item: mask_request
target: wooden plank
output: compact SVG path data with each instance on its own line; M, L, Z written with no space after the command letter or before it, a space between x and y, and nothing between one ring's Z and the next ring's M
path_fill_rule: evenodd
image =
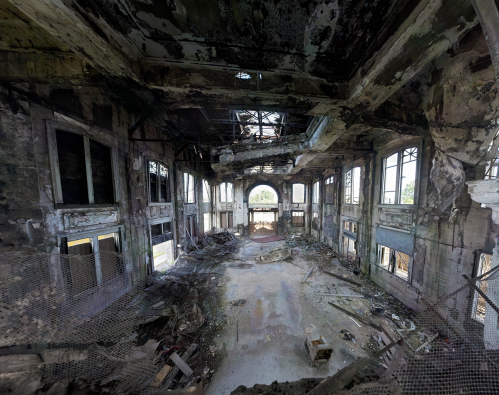
M37 370L41 366L42 362L41 358L36 354L19 354L17 355L8 355L0 356L0 374L7 373L25 372Z
M391 343L387 336L384 332L379 331L378 333L382 340L385 345L386 346L390 344ZM396 350L396 348L394 347L392 347L388 350L393 354L394 354Z
M374 328L378 330L378 331L382 331L384 329L379 326L372 323L364 319L360 316L356 314L342 308L330 302L327 302L332 306L348 315L355 318L361 322Z
M172 369L172 367L168 365L165 365L160 371L155 378L150 384L150 387L157 388L159 388L168 375L169 373Z
M181 357L175 352L170 356L170 358L181 371L187 376L191 376L193 373L193 371Z
M332 276L342 280L353 284L357 286L361 287L361 284L354 281L341 275L336 274L328 271L325 271L323 272Z

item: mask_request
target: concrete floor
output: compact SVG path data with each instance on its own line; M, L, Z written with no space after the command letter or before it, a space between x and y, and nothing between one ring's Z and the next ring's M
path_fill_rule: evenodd
M336 286L331 292L351 293L348 288L339 286L333 277L315 272L303 285L301 282L313 263L306 253L296 255L291 262L278 262L266 264L257 263L253 260L265 251L284 244L283 241L261 244L250 241L241 248L239 255L242 263L254 263L253 268L246 269L227 268L226 275L229 279L224 288L226 299L225 309L229 320L215 341L218 353L222 353L223 360L206 392L207 395L219 395L228 394L240 385L251 387L256 384L269 384L274 381L294 381L302 378L330 376L360 356L366 356L358 340L357 345L339 338L338 333L333 331L326 321L328 321L338 330L342 328L348 329L362 341L361 331L367 332L359 327L344 314L331 307L327 302L333 299L314 296L313 292L324 292L325 285L329 287ZM316 368L310 366L304 345L307 334L313 339L318 339L321 334L334 346L333 356L329 362ZM242 306L233 306L228 302L246 298L246 303ZM239 325L239 341L236 341L236 324L237 320Z

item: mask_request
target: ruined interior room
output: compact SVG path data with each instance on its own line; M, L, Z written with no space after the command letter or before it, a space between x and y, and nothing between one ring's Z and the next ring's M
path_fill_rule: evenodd
M499 394L499 389L499 1L475 0L0 0L0 394L19 395L175 394L240 395L277 394Z

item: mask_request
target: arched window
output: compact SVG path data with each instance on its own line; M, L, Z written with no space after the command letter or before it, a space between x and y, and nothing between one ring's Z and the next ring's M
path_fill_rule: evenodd
M220 184L220 202L225 203L230 203L234 201L233 190L233 184L231 183L225 182Z
M413 205L415 202L416 180L417 171L418 147L410 147L394 153L387 157L383 158L382 188L381 201L382 204L394 204Z

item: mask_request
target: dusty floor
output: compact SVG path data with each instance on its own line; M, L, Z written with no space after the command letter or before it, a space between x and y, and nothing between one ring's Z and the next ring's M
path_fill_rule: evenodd
M313 292L324 292L352 294L346 283L315 270L306 282L301 283L313 263L306 253L295 254L293 260L273 263L258 263L254 260L265 251L284 245L284 241L261 244L248 240L241 248L237 257L242 260L223 263L228 266L225 274L227 281L222 289L226 297L225 307L228 318L227 323L215 339L216 353L221 353L222 362L207 390L206 395L217 395L228 394L240 385L269 384L274 381L294 381L304 378L329 376L361 356L368 355L361 347L362 338L369 339L368 330L357 326L348 316L333 308L327 302L343 303L354 312L357 300L337 301L332 297L319 297ZM316 368L310 366L304 344L307 334L315 340L322 334L335 348L330 362ZM356 344L340 339L338 333L331 328L327 321L337 330L345 328L358 337ZM245 298L245 305L234 306L230 302ZM236 268L237 264L254 264L251 268Z

